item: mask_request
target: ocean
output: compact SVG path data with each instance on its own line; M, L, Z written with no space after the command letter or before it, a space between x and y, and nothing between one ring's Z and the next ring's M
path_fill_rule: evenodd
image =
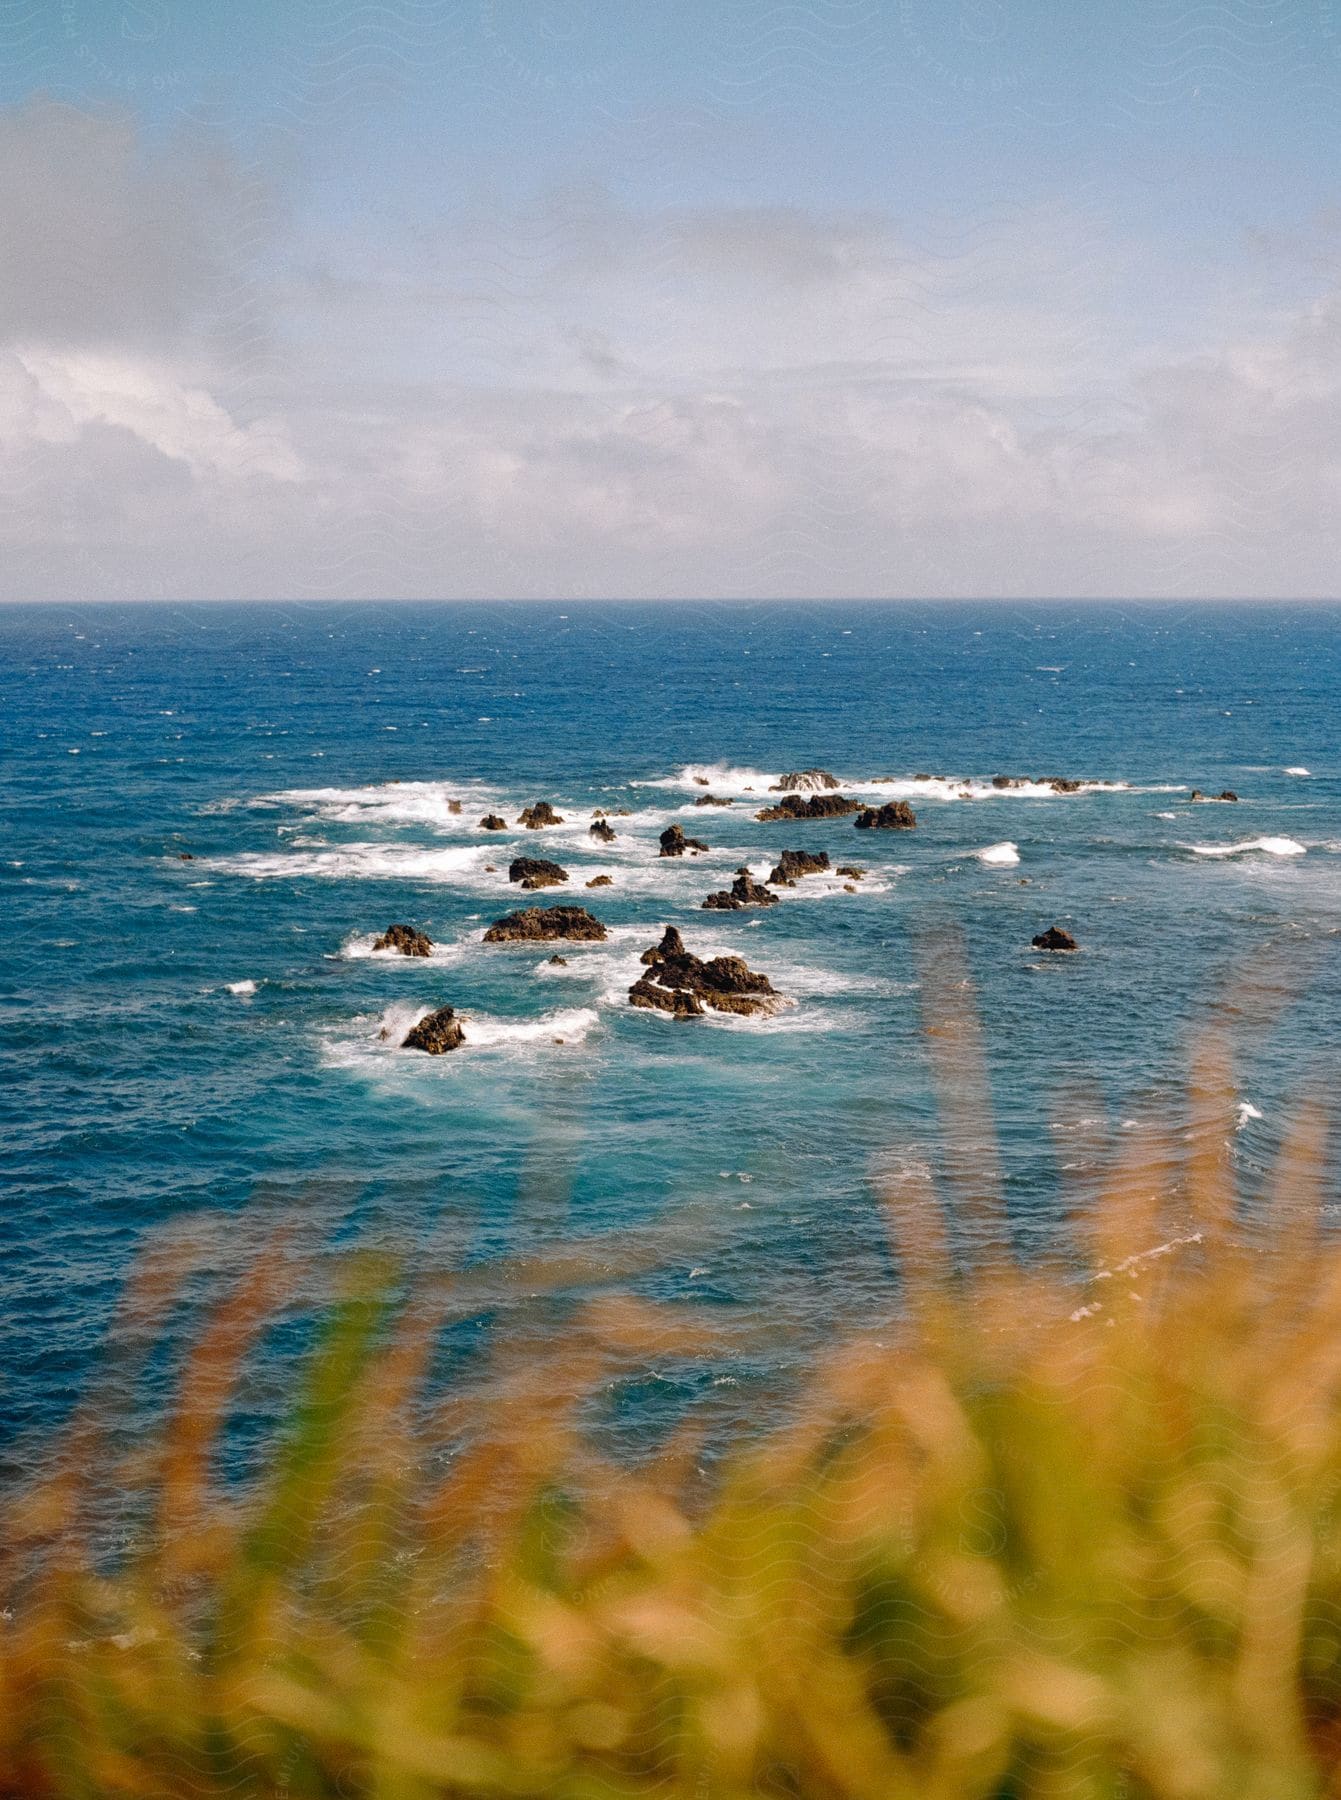
M126 1277L157 1233L204 1234L222 1256L261 1245L274 1217L296 1218L320 1244L385 1246L419 1266L461 1268L590 1244L598 1263L664 1226L665 1242L635 1285L748 1324L748 1349L690 1372L648 1366L621 1399L626 1417L674 1415L706 1393L746 1421L801 1347L888 1319L897 1287L887 1193L921 1177L948 1202L958 1255L1008 1253L947 1170L934 1073L945 1020L978 1012L1011 1252L1056 1255L1111 1145L1180 1114L1190 1045L1217 1021L1234 1027L1232 1155L1246 1195L1255 1193L1303 1096L1335 1088L1341 911L1340 609L1321 605L989 604L288 604L0 608L4 804L2 1456L26 1468L100 1366ZM773 1015L677 1021L627 1004L643 952L671 923L693 953L741 955L793 1003ZM759 823L783 773L813 766L863 803L912 802L915 830L855 831L852 817ZM761 880L784 848L821 851L864 876L807 875L764 910L704 912L700 901L747 864ZM608 928L603 944L483 944L483 928L518 905L586 905ZM440 1058L398 1048L417 1016L447 1003L464 1018L465 1045ZM565 888L522 896L506 874L515 855L552 857L570 872ZM429 959L371 953L374 935L403 920L435 940ZM659 832L675 822L710 846L700 856L658 857ZM1055 923L1076 936L1078 954L1036 952L1030 939ZM536 800L550 800L565 823L531 832L513 823ZM505 1307L470 1321L479 1337L506 1331ZM612 814L613 843L589 837L594 810Z

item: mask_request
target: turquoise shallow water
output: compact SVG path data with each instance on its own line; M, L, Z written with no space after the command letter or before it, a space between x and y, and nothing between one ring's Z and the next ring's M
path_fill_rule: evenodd
M69 1407L97 1361L119 1289L148 1232L194 1214L226 1222L220 1244L247 1245L276 1205L313 1220L323 1240L408 1243L421 1259L470 1262L642 1226L688 1204L696 1210L647 1286L724 1307L764 1327L753 1374L768 1378L769 1348L881 1317L889 1305L892 1260L877 1191L886 1174L937 1161L923 963L947 925L959 928L984 1028L1011 1228L1021 1250L1055 1245L1096 1129L1119 1133L1174 1101L1191 1035L1228 1001L1244 1026L1234 1155L1250 1187L1306 1085L1334 1086L1341 888L1341 764L1336 750L1341 641L1335 607L464 605L11 608L0 610L5 811L3 1342L5 1452L12 1463ZM695 950L741 952L797 1004L774 1019L677 1025L624 1003L640 951L671 921ZM519 850L558 858L579 883L605 869L615 885L579 898L609 924L612 938L552 968L543 949L481 945L482 927L520 901L505 868ZM763 826L751 815L779 772L818 763L862 798L912 797L915 833L855 833L851 821ZM833 880L806 881L763 914L704 914L698 902L746 860L761 874L783 848L823 849L870 871L854 895ZM468 1018L468 1048L434 1061L389 1048L419 1010L448 1000ZM429 930L441 953L425 963L368 956L370 934L401 918ZM477 820L549 798L570 823L555 831L482 835ZM1067 794L991 790L993 774L1080 776L1123 785ZM659 861L656 835L677 818L712 847L703 858ZM1076 959L1040 958L1029 938L1057 920L1083 943ZM609 850L587 838L594 807L630 810ZM1074 1142L1053 1130L1057 1097L1075 1089ZM1238 805L1191 805L1192 787L1238 790ZM699 774L734 807L693 809Z

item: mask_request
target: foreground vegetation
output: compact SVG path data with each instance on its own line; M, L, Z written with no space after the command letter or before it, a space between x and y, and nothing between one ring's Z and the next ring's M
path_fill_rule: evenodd
M490 1303L478 1285L422 1282L408 1293L366 1262L342 1269L281 1445L243 1488L220 1477L219 1448L253 1344L273 1316L287 1260L270 1242L217 1303L184 1371L172 1419L155 1439L114 1457L92 1401L52 1475L10 1505L0 1659L0 1791L9 1796L271 1796L384 1800L495 1796L967 1800L967 1796L1270 1800L1341 1792L1341 1251L1317 1239L1327 1161L1323 1123L1306 1116L1245 1229L1225 1157L1227 1091L1212 1069L1188 1150L1114 1157L1066 1267L953 1274L926 1183L906 1180L886 1195L902 1280L896 1326L832 1352L773 1429L734 1449L708 1481L688 1435L637 1467L601 1462L583 1437L581 1400L625 1367L723 1353L713 1321L610 1297L590 1300L555 1342L552 1317L509 1334L490 1380L453 1404L436 1402L427 1372L442 1319ZM115 1479L153 1515L133 1552L104 1567L94 1555L96 1503ZM181 1274L166 1254L143 1270L126 1315L150 1339ZM991 1180L969 1159L948 1174L979 1204ZM523 1272L528 1293L572 1283L566 1266Z

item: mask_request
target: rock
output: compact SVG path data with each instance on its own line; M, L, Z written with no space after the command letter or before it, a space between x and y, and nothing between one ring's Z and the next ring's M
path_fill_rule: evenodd
M546 801L540 801L524 809L517 822L529 829L537 829L564 823L563 818L555 812L550 803Z
M587 889L606 887L613 885L612 878L608 875L602 874L596 876L585 883Z
M837 790L840 785L836 777L826 770L813 768L783 774L777 783L770 785L770 792L813 792L819 790Z
M1239 798L1236 792L1226 789L1219 794L1218 799L1223 802L1230 802L1237 803Z
M1070 794L1079 792L1084 784L1080 780L1072 778L1054 778L1049 779L1048 784L1054 792L1061 794Z
M509 882L518 883L527 891L535 891L568 881L567 871L553 861L518 856L509 866L508 876Z
M660 834L660 857L680 857L688 851L696 853L709 850L709 846L702 841L686 837L680 824L673 824Z
M710 785L708 778L702 776L694 777L695 784L706 787Z
M479 823L479 828L488 831L502 831L507 829L506 821L501 817L492 813L484 816Z
M421 1051L431 1055L440 1055L460 1047L466 1039L460 1022L451 1006L444 1006L418 1022L404 1039L401 1047Z
M860 812L854 822L857 829L910 829L916 826L916 817L910 805L905 801L890 801L877 808L867 808Z
M556 953L548 959L551 966L567 967L568 963L566 958Z
M651 947L641 955L640 962L646 966L651 966L663 960L686 956L686 951L680 933L674 926L667 926L658 945Z
M194 854L189 852L177 852L178 860L187 861L195 860Z
M843 891L850 893L855 893L857 890L856 886L850 882L845 882L843 885Z
M929 782L936 778L932 774L925 772L918 772L913 775L913 780L917 782Z
M661 1010L682 1021L703 1016L704 1008L697 995L689 989L671 989L659 986L650 977L641 977L629 990L629 1003L636 1007Z
M710 894L702 903L702 909L717 910L738 910L753 905L764 906L778 904L778 896L755 881L747 867L741 866L730 890Z
M734 804L733 799L718 797L712 794L706 794L696 798L693 803L697 807L715 806L720 807L728 807Z
M462 814L462 802L458 799L451 799L448 803L449 814L456 815Z
M1025 785L1024 778L1007 776L998 774L992 778L992 787L1000 790L1009 789L1016 789Z
M433 942L426 934L407 924L398 923L390 926L373 944L373 951L396 951L405 956L427 958L432 954Z
M533 907L506 915L493 923L484 934L484 942L529 941L563 939L578 941L605 941L607 934L604 924L584 909L572 906L555 906L547 908Z
M617 834L604 818L600 817L594 820L589 827L589 835L597 840L608 843L615 840Z
M790 793L781 802L757 812L756 819L762 822L839 817L862 811L860 802L836 794L813 794L806 798Z
M863 879L866 871L863 867L855 865L839 865L835 871L838 875L853 881L859 881Z
M1055 925L1031 939L1033 948L1050 951L1063 951L1070 952L1078 950L1079 945L1072 935Z
M827 853L812 854L803 850L788 850L783 852L777 864L767 878L771 885L792 886L798 878L811 874L827 871L831 865Z
M487 864L484 867L484 872L493 873L497 872L497 865Z
M721 1011L743 1014L770 1013L789 1003L775 992L768 978L751 970L740 957L718 957L705 962L687 952L677 929L668 926L659 944L646 951L641 959L648 971L629 992L630 1004L673 1012L678 1017L700 1016L704 1006Z

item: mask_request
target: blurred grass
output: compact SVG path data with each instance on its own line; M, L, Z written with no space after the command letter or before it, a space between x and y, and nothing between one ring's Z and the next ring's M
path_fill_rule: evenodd
M434 1283L355 1256L342 1264L280 1440L245 1485L223 1479L221 1449L250 1351L284 1302L291 1259L271 1240L214 1306L182 1370L171 1418L150 1438L113 1454L96 1401L74 1422L47 1475L6 1507L0 1645L0 1793L26 1800L167 1796L397 1799L478 1796L996 1800L1286 1800L1341 1792L1341 1249L1318 1237L1328 1167L1325 1119L1305 1107L1246 1223L1226 1150L1234 1094L1214 1046L1192 1068L1190 1134L1173 1140L1142 1132L1109 1147L1101 1187L1057 1267L958 1267L929 1175L907 1175L883 1196L903 1280L896 1326L832 1349L784 1416L732 1451L706 1484L689 1430L636 1468L601 1459L583 1433L583 1402L625 1366L722 1352L712 1319L616 1296L589 1301L557 1330L544 1305L502 1339L490 1381L467 1396L432 1392L432 1348L451 1308L479 1304L480 1277ZM945 1130L962 1141L939 1190L951 1213L997 1205L970 1014L947 991L940 1015ZM148 1258L126 1306L147 1343L186 1273L181 1252ZM130 1491L148 1519L132 1551L104 1565L90 1517L109 1489ZM527 1292L571 1286L583 1266L574 1250L523 1271Z

